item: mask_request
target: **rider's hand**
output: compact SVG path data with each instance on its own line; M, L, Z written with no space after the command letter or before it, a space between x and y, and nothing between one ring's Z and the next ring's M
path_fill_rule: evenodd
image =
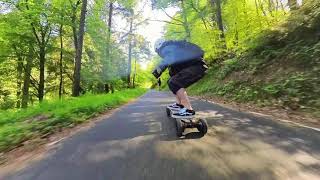
M157 67L152 73L157 79L161 76L162 72L161 68Z

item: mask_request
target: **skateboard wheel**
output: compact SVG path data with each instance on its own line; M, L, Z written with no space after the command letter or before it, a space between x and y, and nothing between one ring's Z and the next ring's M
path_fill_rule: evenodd
M171 113L170 109L168 108L166 108L166 112L168 117L170 117Z
M183 124L180 119L176 119L176 124L177 136L180 137L184 134L183 133L184 129Z
M199 123L197 127L198 131L203 134L206 134L207 133L208 125L206 121L207 120L201 119L200 118Z

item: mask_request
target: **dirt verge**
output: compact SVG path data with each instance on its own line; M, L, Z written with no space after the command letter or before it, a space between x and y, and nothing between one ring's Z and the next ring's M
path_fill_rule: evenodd
M275 107L257 107L256 105L247 103L248 104L233 102L220 97L193 96L197 99L210 102L215 103L227 108L242 112L246 112L257 116L260 116L275 120L283 121L310 128L320 131L320 119L318 118L312 117L306 113L294 111L287 109L283 109Z

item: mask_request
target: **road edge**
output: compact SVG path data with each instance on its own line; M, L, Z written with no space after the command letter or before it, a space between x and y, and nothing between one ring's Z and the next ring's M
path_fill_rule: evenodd
M258 117L265 118L272 121L278 121L295 125L296 126L300 127L314 130L318 132L320 132L320 128L310 126L300 123L292 121L289 120L276 117L266 114L256 112L245 109L245 111L241 111L240 109L235 108L230 105L230 106L216 102L212 101L213 100L204 99L199 97L193 96L190 97L193 99L194 99L205 102L209 102L209 103L221 106L221 107L229 109L235 111L243 113L248 113L246 114L252 115Z
M33 144L29 146L36 146L35 148L29 149L31 147L20 147L16 148L9 152L0 154L0 157L5 158L5 162L0 164L0 179L4 179L4 178L22 170L30 164L38 162L49 156L50 154L54 153L54 150L60 147L64 142L64 141L77 135L83 132L88 131L96 126L96 124L104 120L106 120L115 113L121 110L121 109L134 103L150 91L146 91L145 93L139 96L116 108L110 109L106 108L106 111L103 112L81 124L72 128L68 128L64 129L60 132L56 133L52 135L47 139L43 140L37 144Z

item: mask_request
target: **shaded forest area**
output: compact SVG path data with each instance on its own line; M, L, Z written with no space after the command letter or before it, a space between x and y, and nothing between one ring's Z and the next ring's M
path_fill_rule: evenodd
M118 90L142 86L151 77L142 71L137 61L141 62L150 59L149 42L142 36L136 33L137 27L146 23L141 15L142 10L136 8L138 1L130 0L109 1L105 0L94 1L80 0L70 0L66 1L58 0L49 1L43 0L22 0L16 1L6 0L0 2L0 65L0 109L25 108L31 104L36 104L40 101L79 95L87 93L112 93ZM124 27L118 28L117 19L122 19ZM141 73L137 74L137 68Z

